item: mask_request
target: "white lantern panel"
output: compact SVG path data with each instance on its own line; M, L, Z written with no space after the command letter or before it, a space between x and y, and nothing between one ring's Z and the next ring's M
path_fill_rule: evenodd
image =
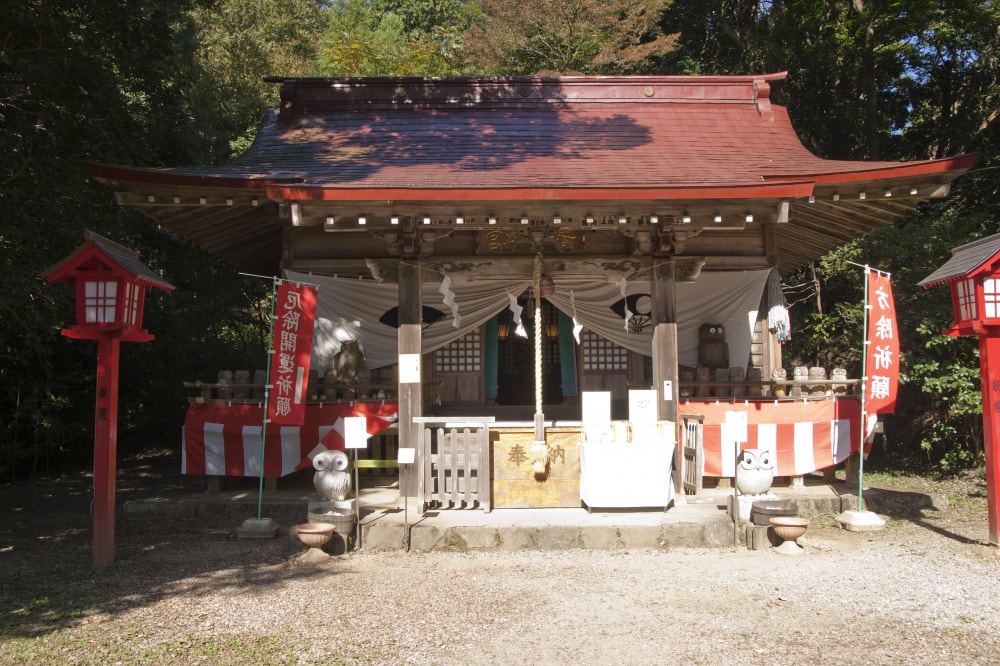
M84 286L84 300L85 322L99 324L115 322L115 315L118 283L114 281L85 281Z
M984 302L984 318L997 318L1000 314L998 314L998 301L1000 301L1000 284L997 278L987 278L983 280Z

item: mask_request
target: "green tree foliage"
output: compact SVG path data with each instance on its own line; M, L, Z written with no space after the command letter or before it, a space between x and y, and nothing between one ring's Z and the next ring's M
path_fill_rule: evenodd
M250 145L259 124L262 109L278 105L278 87L262 80L263 75L295 77L315 75L320 38L326 26L327 14L325 4L314 0L226 0L193 7L189 17L194 27L190 40L184 40L183 47L194 51L193 66L201 69L184 96L187 103L201 106L210 111L200 127L200 138L213 149L214 157L223 161L240 154Z
M90 181L84 167L86 161L148 165L204 163L227 156L229 144L247 129L247 121L229 122L223 97L205 94L213 88L193 17L213 7L220 12L227 4L145 0L120 4L93 0L13 0L0 9L0 375L0 476L40 473L55 463L89 461L92 454L96 346L61 337L60 330L74 323L74 295L68 287L46 283L44 272L83 243L83 231L88 228L137 250L142 260L179 288L168 296L151 289L144 324L158 338L148 345L125 344L122 350L119 432L124 433L142 427L176 434L186 401L182 381L213 378L217 369L263 366L259 312L262 287L236 275L233 270L131 210L115 205L109 190Z
M1000 73L998 25L1000 10L995 3L972 0L950 0L943 3L927 3L926 10L919 18L909 45L907 71L914 83L908 101L911 111L903 140L907 153L919 157L942 157L962 152L982 150L990 159L995 156L996 122L1000 107L998 84Z
M372 0L371 5L374 11L397 14L403 21L406 33L428 37L441 41L440 48L444 54L455 51L461 46L460 35L470 25L472 6L463 0Z
M658 25L666 2L661 0L544 0L528 3L505 0L480 0L479 13L462 40L466 71L502 75L526 75L544 73L622 74L647 72L655 60L673 47L673 37L664 33Z
M464 6L456 2L369 2L365 0L339 0L330 7L328 25L322 38L319 60L319 73L328 76L427 76L454 74L454 51L458 48L458 33L463 22Z
M925 291L916 284L948 259L952 247L999 231L995 216L1000 190L996 118L1000 109L997 50L1000 45L1000 9L986 0L915 1L906 3L809 0L790 2L747 3L712 0L676 0L664 17L665 31L679 31L678 48L661 60L666 71L717 74L788 70L788 80L776 86L772 96L787 106L803 143L820 156L845 159L917 159L980 152L978 168L958 181L949 199L924 206L904 218L834 252L809 269L785 279L786 293L792 305L794 340L786 347L786 365L843 365L859 376L864 273L849 261L892 272L900 323L903 383L896 417L890 421L889 439L902 454L923 451L931 463L950 469L977 459L982 445L977 349L974 340L942 338L939 333L952 319L947 288Z
M145 152L137 149L161 137L165 160L181 155L188 140L173 119L169 92L155 69L142 61L141 50L160 56L158 65L169 67L170 40L151 26L183 24L179 7L146 3L124 9L111 3L20 1L6 4L0 17L0 150L0 280L0 406L3 472L25 464L37 469L87 431L85 389L93 392L93 363L59 336L59 330L72 313L72 294L46 284L41 274L83 241L82 230L87 227L112 236L121 218L114 214L107 192L99 192L86 178L82 162L97 155L129 160ZM142 123L153 111L162 121Z

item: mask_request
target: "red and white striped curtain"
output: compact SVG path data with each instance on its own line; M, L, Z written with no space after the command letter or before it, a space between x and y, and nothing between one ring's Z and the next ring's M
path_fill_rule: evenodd
M679 412L704 415L703 443L704 457L704 475L714 477L734 477L737 454L744 449L762 449L770 451L776 463L776 476L799 476L830 467L844 460L859 447L860 402L854 398L832 400L715 402L681 403Z
M263 409L260 405L238 404L191 404L188 410L183 431L182 474L256 477L260 475L261 440ZM330 449L344 449L344 418L365 416L368 436L376 435L397 420L398 408L396 401L358 403L308 405L302 423L298 425L267 427L264 459L264 477L277 478L311 466L311 458L320 451Z

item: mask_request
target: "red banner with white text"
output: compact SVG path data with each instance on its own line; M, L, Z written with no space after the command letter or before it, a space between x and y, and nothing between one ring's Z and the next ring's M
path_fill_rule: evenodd
M876 271L869 271L867 279L868 327L866 338L866 353L865 366L867 378L865 385L865 437L869 437L877 420L877 414L894 414L898 390L899 360L900 351L895 308L890 276Z
M304 421L311 358L316 301L316 289L311 287L284 282L279 285L275 298L273 330L267 411L268 422L280 425L298 425Z

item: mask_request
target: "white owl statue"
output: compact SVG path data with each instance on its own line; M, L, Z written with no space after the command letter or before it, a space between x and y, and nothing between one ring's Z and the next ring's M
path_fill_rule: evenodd
M738 491L744 495L759 495L767 493L771 488L775 474L775 461L771 451L766 449L743 449L737 461L735 484Z
M314 475L314 486L321 496L328 501L344 501L351 490L352 486L351 475L348 470L350 462L346 453L339 450L327 450L313 456L313 466L316 471Z

